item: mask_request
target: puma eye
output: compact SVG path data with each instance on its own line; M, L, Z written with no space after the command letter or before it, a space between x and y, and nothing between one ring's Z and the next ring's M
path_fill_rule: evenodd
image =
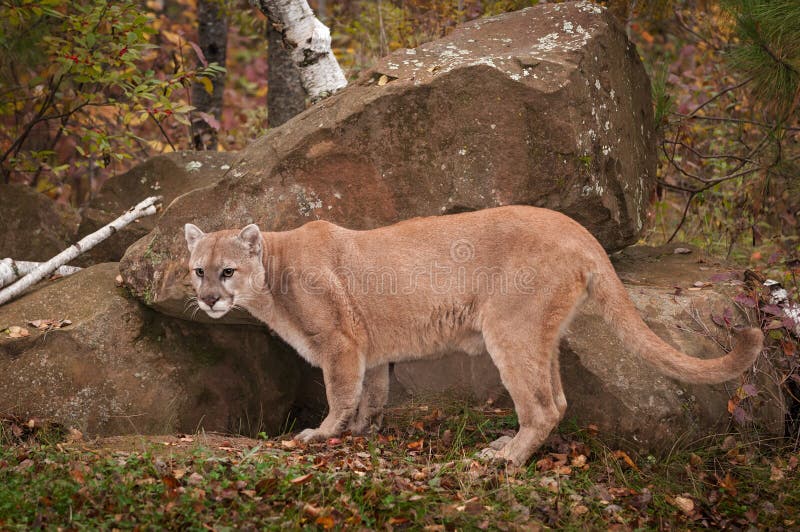
M233 276L235 270L232 268L226 268L222 270L222 276L228 278Z
M204 276L204 272L203 268L195 268L194 272L198 277L202 277Z

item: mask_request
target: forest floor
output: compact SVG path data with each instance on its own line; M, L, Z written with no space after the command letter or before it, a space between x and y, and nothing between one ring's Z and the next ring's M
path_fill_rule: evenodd
M795 529L800 525L800 489L797 451L741 442L736 435L726 435L658 457L625 452L607 445L593 427L580 429L564 424L521 470L476 461L474 454L499 436L511 434L517 423L512 410L488 407L476 408L459 405L445 412L421 405L391 411L380 434L367 438L347 436L317 444L299 445L287 436L270 439L252 439L216 434L117 437L86 441L77 433L66 434L39 421L3 420L0 443L0 530L59 529L177 529L198 530L330 528L451 530L458 529L661 529L684 528L746 529L750 528Z

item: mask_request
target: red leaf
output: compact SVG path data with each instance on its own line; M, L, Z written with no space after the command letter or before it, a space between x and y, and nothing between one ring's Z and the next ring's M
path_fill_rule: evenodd
M210 127L216 131L220 130L220 123L213 115L203 112L198 112L198 114Z
M732 414L735 420L738 424L743 424L750 420L751 418L747 412L740 407L736 406Z
M736 303L741 305L747 308L756 308L756 301L751 297L747 295L742 293L735 296L733 299Z
M783 317L783 309L776 305L764 305L761 310L766 313L778 317Z
M749 398L758 394L758 390L756 386L754 384L748 383L741 386L742 389L744 393L746 393Z
M207 67L208 66L208 62L205 57L203 52L199 45L194 42L189 41L190 46L193 48L199 60L203 66L203 67Z

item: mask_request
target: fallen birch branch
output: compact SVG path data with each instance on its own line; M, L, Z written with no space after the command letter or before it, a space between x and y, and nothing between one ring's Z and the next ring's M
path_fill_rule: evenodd
M155 214L157 210L156 204L160 202L162 198L158 196L148 198L131 208L124 214L100 229L82 239L46 262L41 264L12 284L0 290L0 305L1 305L16 297L32 285L49 276L59 268L83 253L89 250L116 232L137 219Z
M0 259L0 288L12 284L32 271L43 263L26 261L16 261L10 258ZM53 273L62 276L67 276L81 270L83 268L65 265L56 269Z

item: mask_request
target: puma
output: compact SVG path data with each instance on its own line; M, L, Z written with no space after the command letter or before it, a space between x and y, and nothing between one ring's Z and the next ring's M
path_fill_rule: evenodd
M318 428L304 430L296 436L301 442L329 438L348 430L359 434L380 421L388 393L388 364L458 350L474 355L488 350L514 403L520 424L517 434L497 452L496 458L523 465L563 416L567 405L561 383L558 361L559 338L578 307L588 296L598 303L610 327L630 349L667 376L690 383L717 383L735 378L752 364L762 348L763 334L755 327L738 332L736 348L724 357L706 360L690 357L670 347L647 327L629 298L602 246L588 231L567 216L542 208L511 206L453 215L412 219L378 229L362 231L349 230L324 221L313 221L288 232L261 232L256 225L206 234L193 224L185 225L185 236L190 253L189 268L198 307L216 319L239 306L270 327L310 363L323 369L329 413Z

